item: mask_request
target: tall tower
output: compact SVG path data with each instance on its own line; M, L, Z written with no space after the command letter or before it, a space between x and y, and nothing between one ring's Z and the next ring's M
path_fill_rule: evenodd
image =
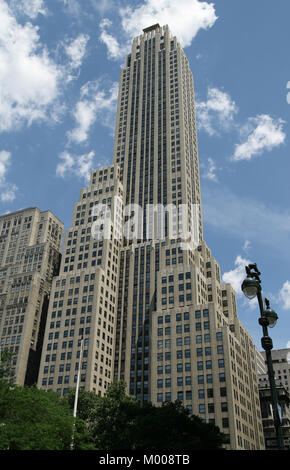
M9 350L12 355L14 379L17 384L22 385L35 383L37 378L49 297L53 277L58 274L63 230L63 224L51 211L41 211L37 208L30 208L7 214L0 217L0 326L1 350Z
M131 52L127 57L126 66L121 70L114 151L114 163L120 165L124 189L125 221L133 221L134 235L124 240L120 255L120 268L116 334L114 380L125 380L129 392L142 402L151 401L156 404L166 401L181 400L190 411L208 422L215 422L227 436L227 447L234 449L264 448L256 373L255 352L252 340L239 320L237 314L235 294L231 286L222 284L219 266L203 239L199 169L196 129L193 77L185 54L176 38L171 35L168 26L161 27L157 24L143 30L144 34L134 39ZM170 232L173 226L178 233L181 217L178 211L183 206L187 207L187 229L191 230L194 215L199 234L193 247L185 245L183 236L171 237ZM160 222L160 206L174 206L177 212L172 219L166 211L163 236L155 228ZM156 206L154 212L146 211L149 204ZM200 210L194 213L190 209L193 204Z

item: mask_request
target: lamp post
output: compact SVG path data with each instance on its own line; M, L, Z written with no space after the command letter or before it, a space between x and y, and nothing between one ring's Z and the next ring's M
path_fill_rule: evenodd
M281 422L278 410L278 399L275 381L272 359L271 353L271 349L273 349L273 343L268 334L268 327L273 328L277 322L278 316L275 311L270 308L270 304L268 299L265 299L266 310L265 309L261 291L262 290L259 271L256 264L251 264L245 267L247 276L243 282L241 288L247 298L252 299L257 296L260 312L259 324L262 326L263 334L261 341L262 346L265 351L271 395L272 400L274 423L276 433L278 449L285 450Z

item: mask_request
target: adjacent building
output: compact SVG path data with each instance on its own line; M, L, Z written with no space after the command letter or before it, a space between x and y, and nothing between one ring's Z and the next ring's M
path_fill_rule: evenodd
M280 413L285 448L290 450L290 400L289 396L290 376L290 349L284 348L286 349L274 350L271 351L276 386ZM274 425L273 412L271 400L271 394L268 375L267 373L266 356L265 352L261 352L259 356L264 361L260 363L261 367L258 368L258 378L262 417L266 449L272 450L277 448L277 443Z
M284 348L286 349L272 350L271 353L274 372L276 382L279 386L283 386L290 394L290 348ZM265 385L268 381L268 377L265 370L264 374L263 372L259 372L259 385ZM266 367L266 355L264 351L260 353L264 361Z
M276 433L274 421L271 392L269 385L266 381L263 385L259 383L259 391L261 406L262 419L265 441L266 450L276 450L278 449ZM276 387L279 406L279 414L281 421L282 431L285 449L290 451L290 399L288 391L276 381Z
M30 208L11 213L9 213L0 217L0 328L1 350L9 350L12 354L14 381L20 385L36 383L37 378L49 297L53 277L57 275L60 263L63 228L62 222L50 211L41 211L37 208Z

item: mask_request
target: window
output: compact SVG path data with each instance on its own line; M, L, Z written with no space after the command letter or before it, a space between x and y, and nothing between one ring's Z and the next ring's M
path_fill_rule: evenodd
M217 354L223 354L223 345L218 345L217 348Z
M199 389L198 392L198 398L200 399L204 399L205 397L205 393L204 389Z
M214 404L213 403L209 403L208 406L208 413L214 413Z
M205 404L200 404L199 407L199 412L200 414L204 414L206 411Z
M223 412L227 412L228 410L228 406L227 402L222 402L221 405L221 411Z
M204 337L204 341L206 342L210 342L211 341L210 336L210 334L205 334Z
M178 377L177 380L177 386L183 386L183 377Z
M177 400L182 401L183 401L183 392L181 391L180 390L177 394Z
M205 347L205 354L206 356L211 355L211 347Z
M186 400L191 400L192 398L192 392L193 391L189 390L187 391L186 392Z

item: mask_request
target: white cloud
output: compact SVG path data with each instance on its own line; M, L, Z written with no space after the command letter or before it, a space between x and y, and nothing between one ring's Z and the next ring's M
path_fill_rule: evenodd
M217 168L214 161L210 156L208 159L208 165L203 173L203 178L207 179L214 182L218 182L218 179L216 173ZM205 165L201 165L204 167L205 167Z
M238 109L235 103L231 98L229 94L217 88L208 88L207 96L207 100L203 102L196 102L197 122L198 128L206 131L210 135L218 134L219 129L226 130L230 130L234 122L234 117L238 110Z
M6 175L9 167L11 163L11 153L3 150L1 151L0 152L0 189L1 193L0 197L2 202L10 202L14 200L16 196L17 186L6 181Z
M145 0L144 3L136 7L129 6L125 8L120 8L119 13L123 35L125 36L124 42L120 45L114 34L108 32L107 28L113 25L110 20L104 19L100 25L101 29L101 40L107 45L110 58L118 59L127 53L132 38L143 33L143 29L156 23L161 24L159 26L168 25L171 32L178 37L178 39L183 47L189 46L201 28L205 30L212 27L217 19L215 12L214 4L203 1L195 0Z
M275 120L268 115L262 114L254 118L249 118L247 124L242 129L242 131L244 142L236 145L233 160L250 160L253 156L262 154L261 153L265 150L269 151L276 147L280 146L285 141L286 135L283 131L284 120L280 119Z
M246 266L252 262L247 259L243 258L242 256L238 255L236 258L235 262L235 266L236 266L233 270L226 272L223 274L222 279L224 283L230 283L238 295L241 295L242 293L241 289L241 285L246 276L245 267Z
M243 240L259 241L259 243L270 247L276 251L282 251L284 256L288 254L288 250L290 233L290 212L278 210L262 203L245 197L243 198L224 188L210 186L204 191L203 206L203 218L205 223L219 231Z
M245 253L249 253L248 252L251 246L251 244L249 240L245 240L244 244L242 248Z
M107 47L108 51L108 57L114 59L118 59L123 58L125 54L129 52L130 45L130 41L128 41L124 44L123 45L119 44L118 40L111 34L106 31L106 28L112 25L111 21L107 19L103 19L99 25L101 30L100 39Z
M6 177L7 170L9 163L10 165L11 154L10 152L2 150L1 152L0 150L0 183L2 183L5 181Z
M59 84L63 71L50 59L46 50L39 42L38 28L29 23L22 25L17 22L6 2L0 0L0 131L14 129L26 122L29 126L33 121L50 119L49 112L52 105L58 97L59 89Z
M76 39L72 40L70 44L66 45L65 48L66 53L70 59L72 69L74 69L80 67L82 63L82 61L84 57L85 56L87 43L89 39L89 36L85 34L80 34Z
M16 12L22 13L28 16L32 19L34 19L39 15L37 14L47 15L47 9L43 0L11 0L10 3L11 8Z
M217 18L213 3L208 3L204 1L194 0L147 0L140 6L134 9L130 6L120 10L122 21L122 25L123 29L131 38L136 36L142 34L143 28L150 26L153 24L158 23L162 26L167 24L173 34L177 36L180 42L183 47L189 46L201 28L202 29L207 29L213 26Z
M90 0L91 3L94 8L102 15L108 10L112 9L114 5L114 1L112 0Z
M93 162L95 154L93 151L89 152L89 153L78 156L72 155L65 151L59 157L62 161L57 165L56 172L56 176L63 178L73 175L83 178L87 181L89 180L91 171L94 167L94 162Z
M12 202L16 197L17 186L13 184L12 185L8 184L6 188L1 193L1 198L2 202Z
M116 108L118 93L118 83L114 82L108 90L104 90L101 86L100 80L95 81L86 83L81 89L81 100L77 102L73 115L76 122L76 126L73 130L68 132L68 137L70 141L77 143L83 143L87 140L89 131L91 127L96 120L98 116L101 116L101 123L111 128L113 120L112 118Z
M71 14L78 17L81 13L81 8L78 2L78 0L58 0L63 3L66 8L67 11Z
M282 303L282 308L286 310L290 309L290 282L287 280L283 285L280 291L279 292L279 296L280 300L283 304Z

